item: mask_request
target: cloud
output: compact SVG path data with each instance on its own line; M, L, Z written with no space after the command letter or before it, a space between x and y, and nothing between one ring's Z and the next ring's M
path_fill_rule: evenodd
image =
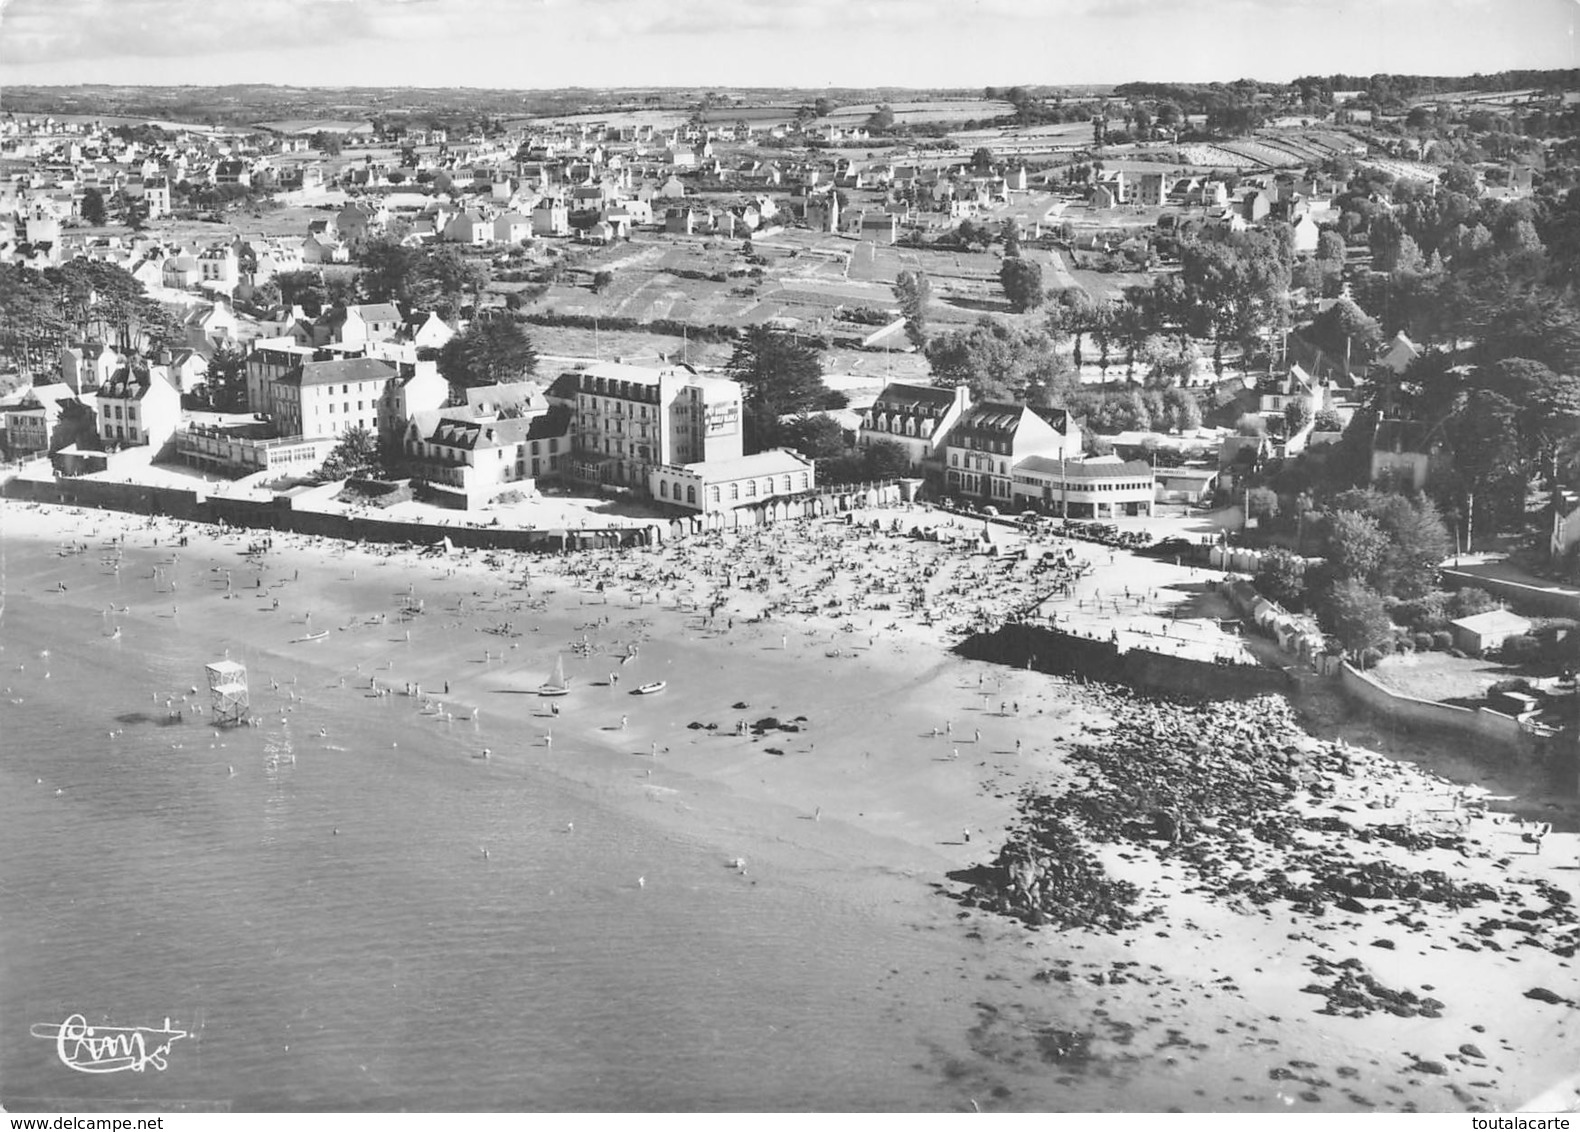
M380 10L406 7L412 0L116 0L9 0L0 12L0 62L30 64L127 57L168 58L262 48L304 48L332 41L351 45L381 38ZM149 78L154 81L180 78L162 73Z
M1560 0L1169 0L786 0L0 0L0 75L10 82L225 83L553 86L566 84L939 85L1232 79L1247 74L1267 79L1333 71L1462 73L1516 66L1571 66L1570 5Z

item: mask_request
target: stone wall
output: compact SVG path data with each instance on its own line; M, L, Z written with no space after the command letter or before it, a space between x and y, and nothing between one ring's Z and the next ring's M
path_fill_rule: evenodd
M1479 588L1506 602L1518 612L1535 615L1580 618L1580 595L1553 587L1536 586L1444 568L1440 573L1446 587L1454 589Z
M1391 723L1413 732L1445 733L1482 740L1491 745L1513 750L1522 756L1533 756L1541 749L1542 740L1513 717L1482 708L1475 709L1416 698L1390 689L1370 675L1345 662L1339 669L1340 685L1350 699Z
M1238 699L1291 690L1290 678L1284 671L1253 665L1227 665L1139 649L1122 650L1110 640L1082 636L1047 627L1012 622L991 633L972 635L955 648L958 654L971 658L1110 683L1120 683L1147 691L1194 695L1212 699Z
M170 516L178 519L359 541L432 545L447 537L457 547L555 552L644 545L714 529L732 529L858 511L865 507L900 503L903 487L895 482L819 489L808 495L706 516L688 513L649 526L569 529L530 529L402 521L294 509L288 497L260 500L211 497L189 490L68 477L47 481L14 477L0 484L0 495L18 500Z
M192 522L223 523L234 527L281 531L354 541L432 545L446 538L456 547L552 552L647 544L652 537L647 527L565 530L526 530L497 527L416 523L293 509L283 496L267 501L206 497L189 490L150 487L96 480L62 479L53 482L17 479L5 483L3 494L10 499L167 516Z

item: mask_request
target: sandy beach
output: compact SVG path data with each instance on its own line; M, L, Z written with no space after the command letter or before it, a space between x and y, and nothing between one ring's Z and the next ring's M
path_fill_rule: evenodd
M824 519L646 549L548 557L359 546L260 531L228 531L137 516L4 502L4 541L104 559L108 578L124 548L171 550L169 564L101 591L60 590L47 553L10 566L6 589L75 610L95 601L134 648L140 624L167 619L252 661L254 712L287 712L303 694L344 711L351 732L368 713L443 733L458 758L544 771L613 799L635 820L707 850L748 884L779 886L864 908L897 931L925 934L950 969L895 970L896 1002L955 986L927 1023L941 1028L938 1072L958 1108L1231 1111L1508 1111L1535 1101L1574 1104L1577 830L1574 800L1541 795L1528 775L1383 734L1363 720L1296 715L1281 699L1207 705L1157 703L1117 689L965 660L948 652L966 631L1033 603L1076 631L1246 661L1266 644L1216 632L1207 572L1093 545L1019 535L917 508L861 512L859 525ZM1064 859L1015 889L1005 863L1030 854L1044 865ZM1039 562L1086 563L1060 590ZM571 689L561 698L537 694L560 665ZM948 541L908 538L912 527L937 529Z

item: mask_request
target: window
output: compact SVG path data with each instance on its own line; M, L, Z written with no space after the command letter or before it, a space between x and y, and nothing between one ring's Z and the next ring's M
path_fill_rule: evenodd
M687 494L687 502L692 505L696 504L696 491L695 486L688 485L686 490Z
M740 499L740 486L737 482L730 485L730 498L732 501Z
M799 487L804 490L809 488L809 474L803 471L799 476Z
M708 493L710 503L720 503L720 489L717 485L709 486Z
M660 492L661 498L667 499L669 494L668 489L668 481L660 479Z
M749 480L746 484L747 492L746 490L747 498L755 498L757 493L757 485L755 480Z

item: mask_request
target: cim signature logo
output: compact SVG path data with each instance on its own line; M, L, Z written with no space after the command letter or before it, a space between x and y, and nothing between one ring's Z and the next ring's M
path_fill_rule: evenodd
M84 1073L142 1072L149 1067L161 1071L167 1068L170 1048L178 1040L190 1036L188 1032L172 1028L170 1018L165 1018L163 1028L90 1026L82 1014L73 1014L60 1023L36 1023L29 1028L32 1036L54 1041L59 1059L69 1068Z

